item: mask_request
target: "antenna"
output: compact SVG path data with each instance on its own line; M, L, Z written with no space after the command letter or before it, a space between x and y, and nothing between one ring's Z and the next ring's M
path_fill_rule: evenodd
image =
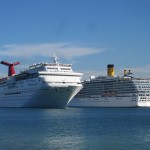
M53 61L55 64L59 64L58 59L58 58L55 54L55 52L53 58L52 56Z
M8 76L14 76L12 75L16 74L15 71L14 66L20 64L20 62L9 63L4 61L1 61L0 63L4 65L8 66Z

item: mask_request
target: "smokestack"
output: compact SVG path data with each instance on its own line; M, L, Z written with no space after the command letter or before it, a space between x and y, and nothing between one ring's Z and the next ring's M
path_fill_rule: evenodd
M124 70L124 76L127 75L127 70Z
M14 66L20 64L19 62L10 63L3 61L1 61L1 64L3 64L7 66L8 66L8 76L12 76L16 74L15 71Z
M128 72L130 75L131 71L131 70L129 70Z
M114 65L112 64L108 64L107 67L107 76L115 77L114 76Z

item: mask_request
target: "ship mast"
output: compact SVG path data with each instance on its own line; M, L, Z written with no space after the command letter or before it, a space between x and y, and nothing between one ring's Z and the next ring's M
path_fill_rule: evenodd
M58 65L59 64L58 59L58 57L54 54L53 58L51 59L53 59L53 63L54 63Z

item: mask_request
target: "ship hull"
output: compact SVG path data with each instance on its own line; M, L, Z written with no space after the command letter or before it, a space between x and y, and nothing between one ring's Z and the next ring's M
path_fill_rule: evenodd
M8 94L4 94L0 95L0 107L19 107L43 108L65 108L68 102L79 92L82 87L83 86L52 86L54 87L49 87L41 89L24 90L21 92L11 92Z
M97 98L73 98L71 102L68 105L68 107L138 107L137 101L137 97L101 97Z
M139 101L138 103L138 107L150 107L150 101L148 100L149 101L144 100L146 101L141 101L143 102Z
M1 64L3 64L7 66L9 66L9 70L8 77L2 78L0 78L0 107L25 107L46 108L65 108L69 101L80 91L82 87L81 80L80 80L83 75L82 73L74 72L72 69L71 64L62 64L58 62L58 58L54 55L52 63L44 62L46 63L35 63L29 66L29 68L21 71L20 72L19 74L15 74L14 67L13 69L14 65L20 64L18 63L20 62L10 63L2 61Z

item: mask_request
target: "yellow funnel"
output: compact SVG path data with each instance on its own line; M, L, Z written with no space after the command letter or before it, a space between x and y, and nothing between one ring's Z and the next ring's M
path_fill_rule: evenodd
M111 76L114 77L114 65L112 64L108 64L107 67L107 76Z
M124 75L127 75L127 70L124 70Z

